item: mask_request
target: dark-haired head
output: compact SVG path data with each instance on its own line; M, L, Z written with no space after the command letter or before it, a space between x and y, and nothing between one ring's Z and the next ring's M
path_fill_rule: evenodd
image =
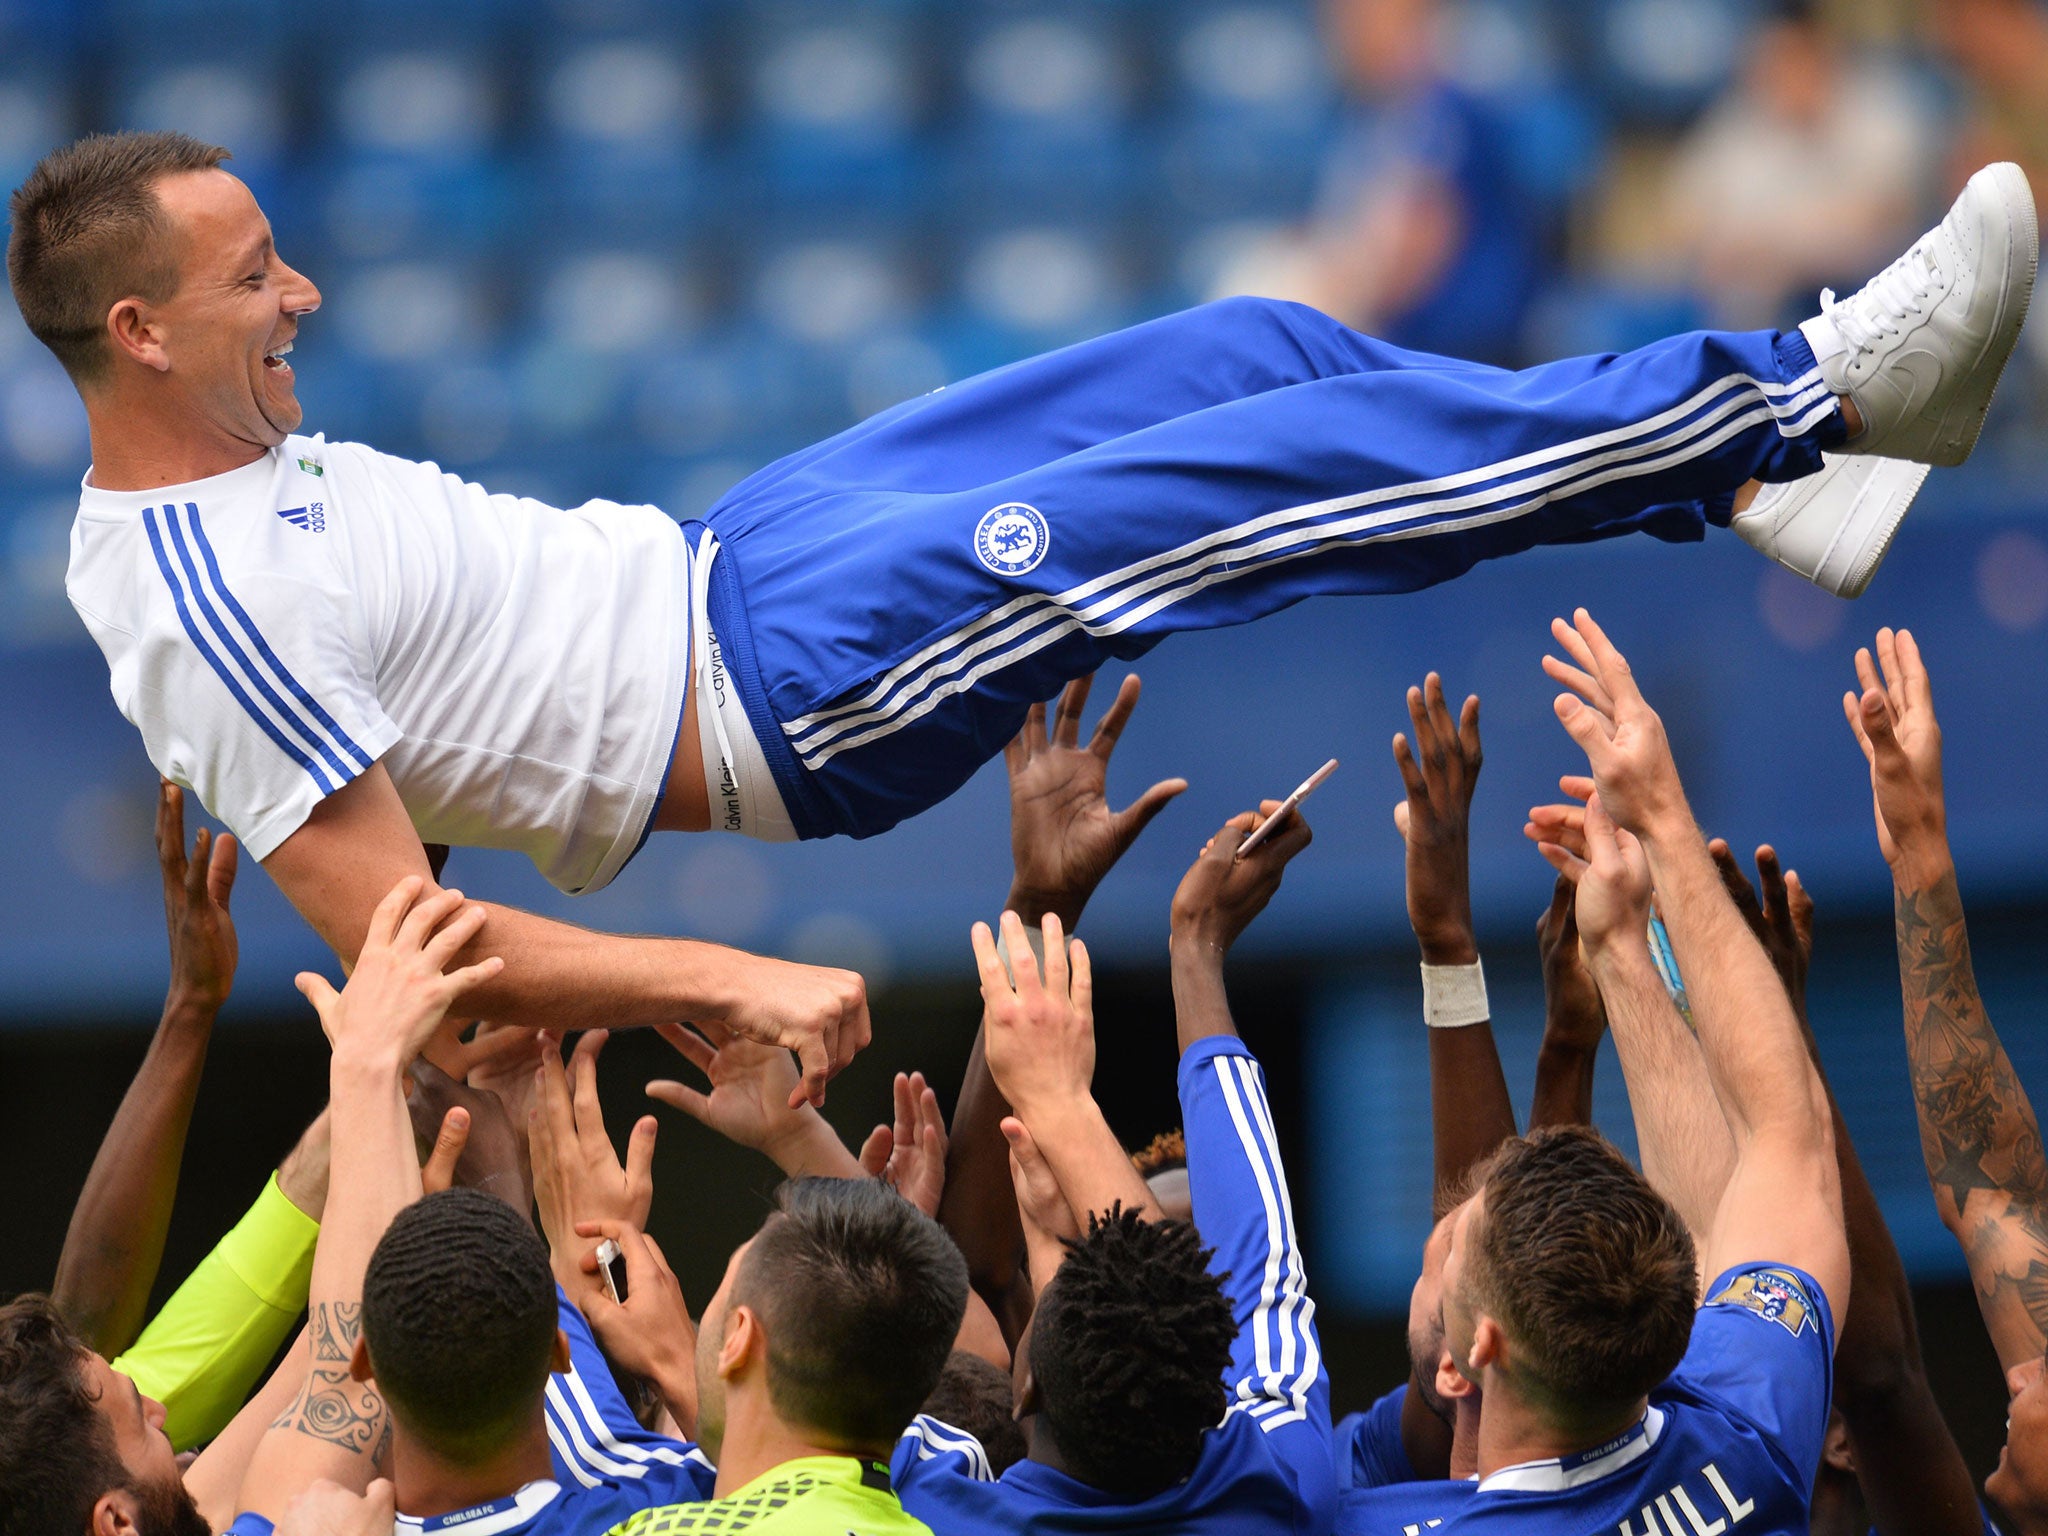
M1094 1487L1129 1498L1148 1498L1187 1477L1197 1458L1203 1433L1221 1421L1227 1404L1223 1383L1236 1333L1232 1309L1194 1228L1177 1221L1146 1222L1133 1212L1115 1208L1104 1218L1091 1217L1087 1236L1069 1244L1065 1259L1038 1301L1027 1346L1039 1432L1049 1434L1067 1472Z
M1696 1258L1690 1233L1671 1205L1597 1132L1575 1125L1538 1131L1505 1143L1484 1167L1477 1194L1456 1214L1444 1279L1447 1340L1461 1372L1474 1381L1490 1362L1522 1399L1567 1433L1599 1429L1631 1411L1677 1367L1689 1343L1697 1299Z
M158 194L158 184L169 175L218 168L229 152L176 132L126 132L88 136L47 155L12 196L8 267L17 307L30 331L51 348L76 381L87 385L103 375L111 359L106 332L108 312L118 300L132 295L157 304L169 299L178 285L180 242Z
M1023 1431L1017 1420L1012 1374L988 1360L964 1350L954 1350L947 1362L938 1382L919 1412L972 1436L980 1444L996 1477L1026 1456L1027 1448Z
M126 1524L140 1536L209 1536L209 1527L184 1486L163 1425L163 1408L140 1394L128 1377L114 1371L65 1324L47 1298L30 1294L0 1308L0 1536L66 1536Z
M364 1276L362 1323L367 1365L401 1432L438 1460L472 1466L500 1453L538 1420L549 1370L566 1365L566 1348L558 1324L558 1301L546 1246L532 1228L503 1202L477 1190L454 1188L426 1197L400 1212L376 1247Z
M885 1459L940 1377L965 1313L968 1290L966 1262L941 1227L879 1180L803 1178L782 1185L775 1210L750 1242L736 1251L699 1327L700 1440L715 1457L741 1392L762 1394L766 1401L751 1403L812 1443Z

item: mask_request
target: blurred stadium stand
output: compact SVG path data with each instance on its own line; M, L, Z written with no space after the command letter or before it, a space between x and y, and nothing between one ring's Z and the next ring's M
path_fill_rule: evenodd
M1213 296L1256 253L1328 219L1332 184L1382 163L1450 167L1476 239L1515 209L1517 299L1497 360L1622 347L1712 313L1712 298L1661 233L1656 198L1694 129L1737 85L1757 29L1801 8L1748 0L1346 0L1434 39L1428 103L1357 99L1305 0L693 0L325 0L0 0L0 172L12 186L47 148L87 128L176 127L225 144L273 218L281 250L326 293L294 356L309 427L564 503L605 495L695 515L750 469L895 402L1008 360ZM1483 931L1521 937L1549 882L1516 830L1567 757L1534 666L1549 615L1584 600L1616 628L1671 720L1706 820L1738 841L1779 840L1834 918L1890 933L1860 764L1835 711L1851 648L1881 621L1915 625L1938 668L1965 882L1974 900L2029 912L2048 901L2048 713L2039 697L2048 572L2039 453L2048 429L2048 326L2037 323L1977 462L1934 478L1874 593L1854 610L1782 576L1730 541L1549 551L1414 598L1298 609L1249 633L1176 640L1145 666L1149 700L1113 789L1188 770L1196 786L1089 913L1099 953L1150 964L1163 937L1163 893L1224 810L1284 788L1333 751L1347 768L1315 804L1320 838L1259 944L1333 960L1406 944L1385 740L1400 725L1399 690L1432 666L1487 698L1489 762L1474 873ZM150 1012L159 982L148 766L61 591L69 523L87 453L82 414L62 373L0 300L0 786L39 879L0 885L0 1021ZM654 845L610 891L571 907L512 859L459 852L453 871L471 888L606 927L698 932L895 976L958 967L964 917L1001 893L1006 847L1000 772L878 843L786 849L710 839ZM1989 108L1949 13L1998 0L1861 1L1817 8L1834 46L1884 63L1930 103L1927 183L1885 239L1900 244L1940 208ZM321 953L264 881L239 901L248 1005L286 1001L291 970ZM1898 1125L1906 1103L1882 958L1844 1005L1870 1045L1875 1126ZM1418 1101L1414 1067L1380 1059L1382 1034L1327 1025L1356 1046L1321 1082L1393 1110ZM1406 1002L1331 976L1311 1023L1398 1016ZM1347 1256L1344 1298L1382 1304L1413 1257ZM2019 937L1988 961L2030 1002L2043 981ZM1907 1137L1895 1136L1897 1216L1925 1206ZM1398 137L1449 122L1481 137L1454 153ZM1416 1212L1413 1178L1375 1185ZM1947 1245L1912 1240L1915 1256L1951 1264ZM1813 302L1809 290L1778 296L1788 320ZM1320 1197L1358 1195L1332 1174Z

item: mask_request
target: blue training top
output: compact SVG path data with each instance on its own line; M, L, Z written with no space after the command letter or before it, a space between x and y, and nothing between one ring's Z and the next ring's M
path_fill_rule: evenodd
M1172 1531L1190 1536L1328 1536L1335 1505L1327 1383L1295 1234L1290 1199L1259 1066L1241 1040L1227 1035L1200 1040L1180 1058L1179 1085L1195 1224L1230 1297L1238 1324L1223 1422L1204 1433L1196 1465L1187 1480L1149 1499L1130 1502L1028 1459L1015 1464L998 1480L988 1480L986 1460L938 1437L906 1436L891 1469L906 1510L946 1536L1012 1536L1015 1532Z
M1714 1536L1740 1527L1747 1532L1804 1532L1827 1424L1835 1331L1826 1299L1814 1279L1793 1267L1759 1262L1733 1267L1717 1280L1697 1315L1686 1355L1637 1423L1606 1444L1582 1453L1504 1468L1483 1479L1355 1487L1343 1494L1337 1536L1462 1536L1513 1532L1520 1536Z

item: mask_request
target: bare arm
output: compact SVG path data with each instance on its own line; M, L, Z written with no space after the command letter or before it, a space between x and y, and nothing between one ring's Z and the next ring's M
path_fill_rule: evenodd
M1719 1105L1701 1048L1676 1008L1650 956L1641 926L1630 939L1623 939L1594 966L1609 1017L1637 1131L1642 1170L1685 1220L1701 1249L1703 1268L1712 1224L1737 1162L1737 1149ZM1703 1284L1718 1271L1708 1267Z
M1465 966L1479 961L1469 895L1469 826L1471 802L1483 757L1478 727L1479 699L1469 696L1456 720L1450 713L1439 674L1431 672L1422 688L1409 688L1406 700L1415 738L1396 734L1392 750L1407 794L1393 812L1405 846L1407 908L1425 966ZM1433 1216L1440 1216L1455 1203L1452 1193L1475 1165L1516 1132L1511 1100L1488 1020L1428 1030L1434 1161Z
M312 1362L308 1335L304 1328L271 1375L220 1434L200 1452L184 1475L184 1484L214 1531L225 1531L238 1513L236 1503L250 1462L257 1447L275 1419L289 1408L304 1386Z
M804 1064L804 1090L813 1102L822 1102L825 1082L871 1038L863 981L852 972L797 965L695 940L607 935L495 904L482 903L485 927L458 959L466 965L487 954L505 960L503 972L480 987L464 1007L499 1024L566 1030L657 1024L687 1017L723 1023L740 1034L797 1051ZM427 856L385 768L379 763L320 803L306 823L264 861L264 867L301 914L345 963L353 964L374 908L392 886L409 875L431 880Z
M1856 659L1864 692L1843 701L1870 765L1881 848L1892 870L1906 1046L1923 1154L1938 1211L1967 1259L1987 1330L2005 1370L2040 1359L2048 1339L2048 1176L2038 1119L1989 1018L1975 979L1960 892L1946 833L1940 741L1927 670L1911 634L1879 631L1876 659L1861 651Z
M1600 1041L1609 1027L1600 992L1585 964L1574 908L1574 888L1570 879L1560 873L1550 903L1538 921L1537 931L1545 1001L1545 1024L1537 1062L1530 1120L1531 1128L1593 1123L1593 1082Z
M403 1071L439 1027L454 999L499 969L489 958L470 968L445 970L482 925L485 916L453 891L422 895L426 881L416 877L403 881L378 905L368 930L359 965L341 994L312 972L298 978L332 1043L329 1109L334 1150L328 1198L313 1267L307 1330L312 1363L297 1397L266 1433L252 1455L237 1504L275 1520L292 1497L321 1477L358 1489L367 1485L383 1457L390 1425L381 1397L359 1371L363 1278L371 1255L393 1217L421 1194L420 1170L402 1086Z
M1078 679L1063 691L1049 733L1043 705L1032 708L1019 735L1004 750L1010 791L1013 880L1004 910L1015 911L1027 929L1035 930L1049 912L1071 934L1096 888L1159 811L1186 787L1182 779L1162 780L1122 811L1111 810L1105 785L1112 756L1140 696L1138 679L1127 677L1084 748L1078 740L1093 678ZM985 1029L977 1032L953 1118L942 1201L937 1215L966 1256L974 1288L1001 1321L1013 1345L1031 1311L1031 1292L1023 1277L1025 1242L1013 1181L1010 1147L1000 1127L1012 1111L986 1068Z
M1095 1053L1091 968L1086 947L1077 939L1069 949L1057 917L1047 916L1042 930L1046 958L1042 977L1017 915L1005 912L1002 923L1011 966L1007 971L988 925L976 922L971 933L985 1003L988 1063L996 1084L1025 1125L1077 1217L1105 1212L1117 1204L1156 1220L1160 1214L1156 1202L1103 1116L1091 1090Z
M155 831L171 950L171 981L160 1021L143 1061L101 1145L72 1217L52 1288L53 1303L94 1349L111 1359L134 1342L144 1322L170 1219L184 1146L215 1018L231 990L238 947L228 908L240 851L230 835L215 842L204 827L188 860L184 837L183 790L165 780L160 786Z
M1545 657L1548 673L1573 691L1557 699L1558 718L1588 756L1603 812L1634 832L1641 846L1692 999L1701 1052L1736 1147L1736 1161L1701 1254L1709 1274L1736 1263L1772 1259L1801 1267L1820 1285L1836 1318L1846 1316L1851 1280L1831 1122L1825 1093L1805 1051L1799 1025L1771 962L1730 899L1686 801L1661 723L1636 687L1626 661L1582 608L1573 627L1557 621L1554 632L1578 666Z
M1574 921L1598 998L1613 1033L1636 1128L1643 1172L1681 1215L1702 1251L1735 1163L1736 1150L1698 1042L1674 1004L1649 952L1647 936L1652 897L1647 856L1632 833L1616 828L1596 801L1585 806L1557 805L1533 809L1530 826L1544 854L1575 887ZM1568 776L1562 783L1569 793L1592 796L1592 781Z
M1847 1428L1861 1488L1879 1536L1980 1536L1983 1526L1975 1486L1926 1377L1909 1285L1901 1260L1831 1089L1828 1093L1854 1281L1852 1303L1839 1331L1834 1396ZM1711 846L1729 892L1774 961L1805 1030L1808 1049L1825 1086L1825 1073L1805 1002L1805 976L1812 943L1812 903L1796 873L1784 870L1774 849L1764 845L1755 854L1762 900L1723 842Z

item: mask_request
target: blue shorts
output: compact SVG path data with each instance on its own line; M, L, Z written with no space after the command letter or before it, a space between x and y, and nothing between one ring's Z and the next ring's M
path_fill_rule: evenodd
M1169 633L1243 623L1315 595L1410 591L1449 579L1488 557L1636 531L1687 541L1728 520L1733 493L1750 478L1779 481L1810 474L1843 435L1839 408L1799 333L1689 333L1640 350L1509 371L1404 351L1359 334L1302 305L1234 298L1008 366L905 403L748 477L705 514L723 549L713 573L712 617L799 835L871 837L949 796L1017 732L1029 707L1109 661L1136 658Z

